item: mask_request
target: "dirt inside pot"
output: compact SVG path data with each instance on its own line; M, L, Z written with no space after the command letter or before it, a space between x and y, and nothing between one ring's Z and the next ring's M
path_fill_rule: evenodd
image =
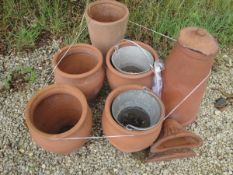
M112 22L117 21L124 17L126 15L127 11L127 10L119 5L118 5L114 3L108 2L104 2L102 3L96 4L89 8L88 11L88 15L93 19L99 22Z
M130 125L142 128L149 127L150 125L150 118L147 112L143 109L139 107L129 107L124 109L119 113L118 120L123 126L125 126Z
M121 67L121 70L125 72L134 73L140 73L144 71L144 70L139 68L135 66L123 66L125 67Z
M73 52L64 57L58 66L59 69L64 72L70 74L80 74L85 73L91 70L96 66L98 62L97 57L88 53L80 52ZM60 59L57 61L58 62ZM61 55L63 55L62 53Z
M64 94L56 94L48 97L39 102L35 108L33 115L32 121L36 127L39 130L48 134L59 134L65 132L69 130L74 126L76 125L80 118L82 113L82 110L80 101L76 98L70 95Z

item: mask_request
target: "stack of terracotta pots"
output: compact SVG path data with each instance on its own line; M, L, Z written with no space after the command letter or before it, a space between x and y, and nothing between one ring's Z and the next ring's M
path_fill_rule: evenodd
M99 0L89 4L85 12L90 37L92 44L78 44L64 47L53 56L52 63L56 83L41 89L28 103L25 112L27 126L34 141L46 150L58 153L69 153L81 147L87 140L91 134L92 122L92 113L87 102L94 100L103 86L105 75L104 65L106 65L106 77L112 91L108 96L106 100L102 118L102 125L104 134L112 145L123 152L138 152L151 146L148 162L173 159L179 157L185 157L195 155L191 148L200 146L202 142L198 136L185 130L183 127L195 121L198 110L206 85L206 81L183 103L171 114L169 112L177 106L210 71L214 57L217 52L217 44L211 35L205 30L197 28L186 28L181 31L178 41L165 62L165 70L163 76L164 86L161 99L151 91L155 76L153 70L154 62L159 59L156 52L150 45L137 41L123 40L126 31L129 13L127 6L119 2L110 0Z

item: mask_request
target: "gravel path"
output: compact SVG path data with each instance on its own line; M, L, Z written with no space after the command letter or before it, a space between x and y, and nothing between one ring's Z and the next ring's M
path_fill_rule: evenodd
M18 66L31 66L35 68L38 75L36 83L27 85L23 90L3 92L0 93L0 174L185 174L233 174L233 108L231 105L222 112L215 109L213 103L221 94L211 88L220 88L229 92L233 92L233 67L227 67L229 59L233 59L232 54L228 51L219 55L221 62L216 63L209 82L205 97L202 103L200 113L197 121L187 128L199 135L204 139L204 144L201 148L195 149L197 157L158 163L144 164L141 160L145 157L145 152L130 154L122 153L110 145L107 140L91 140L83 147L78 151L69 155L65 156L53 154L45 151L33 143L25 126L23 113L26 103L37 89L43 86L51 70L50 66L52 54L57 50L58 45L55 41L49 46L38 49L32 53L17 54L17 56L11 54L7 56L0 56L0 79L5 74L4 67L9 71ZM93 131L94 135L102 135L101 126L101 115L104 103L104 100L109 90L106 84L101 92L101 97L97 99L95 104L90 104L94 115L94 126Z

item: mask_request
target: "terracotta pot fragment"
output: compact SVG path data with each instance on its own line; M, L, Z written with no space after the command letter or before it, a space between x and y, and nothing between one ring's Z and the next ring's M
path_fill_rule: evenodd
M160 114L158 122L152 127L150 129L144 130L130 130L120 125L115 121L113 116L112 114L111 107L114 100L118 95L124 92L131 90L143 90L145 89L141 86L137 85L129 85L125 86L122 86L112 91L108 96L106 100L103 114L102 119L102 125L103 131L106 136L121 136L123 137L109 138L108 137L109 142L115 147L119 150L125 152L135 152L140 151L148 147L155 141L158 136L160 132L163 120L164 114L164 108L162 103L158 97L151 93L156 100L160 106Z
M163 72L163 82L162 99L165 105L166 111L166 115L177 105L199 84L209 73L213 64L214 58L218 50L218 46L215 40L206 30L194 27L188 27L181 30L178 40L169 55L165 60L165 69ZM207 84L207 79L185 102L172 113L170 117L174 118L176 120L181 124L185 126L195 121L198 113L200 104L204 94Z
M87 8L86 7L85 16L87 21L88 29L91 41L94 46L98 48L102 51L103 55L105 55L108 49L119 42L122 38L123 40L127 27L129 13L128 9L126 5L116 1L108 0L99 0L89 4Z
M86 142L86 139L74 140L67 140L67 138L72 137L85 137L89 136L91 132L92 122L92 114L85 97L83 93L78 89L74 87L66 85L51 85L44 88L37 92L28 103L25 111L26 123L29 129L30 134L33 140L39 145L46 150L57 153L61 153L66 154L78 149Z
M201 146L202 144L203 143L201 138L193 133L190 132L186 130L176 121L172 119L166 119L163 124L163 126L159 137L157 141L151 146L150 151L153 153L163 152L175 149L188 148L192 148Z
M150 153L146 161L148 163L154 162L165 161L176 159L186 158L190 157L194 157L196 155L194 151L191 150L193 149L186 148L183 148L179 149L172 149L167 151L156 153Z
M64 47L53 56L52 64L54 68L58 64L54 72L55 78L55 82L59 84L68 84L76 87L83 91L89 101L95 98L103 85L105 75L104 74L103 61L103 57L100 51L96 48L88 44L76 44L71 47L69 46ZM60 60L66 52L66 56L60 62ZM67 53L67 51L70 47L70 49Z
M121 86L128 85L136 84L140 85L145 86L151 89L153 85L153 81L154 75L153 71L151 70L138 74L126 74L117 70L113 65L111 61L112 56L115 50L115 46L114 46L108 50L106 57L106 63L107 67L106 71L107 77L108 82L112 90L113 89L114 89ZM156 52L153 48L148 45L138 41L133 41L149 52L153 57L154 61L158 59L158 56ZM135 46L134 44L128 41L122 41L118 44L118 48L122 48L128 46Z

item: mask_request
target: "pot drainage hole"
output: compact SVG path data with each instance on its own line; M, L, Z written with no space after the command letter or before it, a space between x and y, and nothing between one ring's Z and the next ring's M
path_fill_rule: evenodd
M150 126L150 118L147 112L143 109L139 107L129 107L124 109L119 113L118 117L118 121L124 126L130 125L141 128L145 128Z

